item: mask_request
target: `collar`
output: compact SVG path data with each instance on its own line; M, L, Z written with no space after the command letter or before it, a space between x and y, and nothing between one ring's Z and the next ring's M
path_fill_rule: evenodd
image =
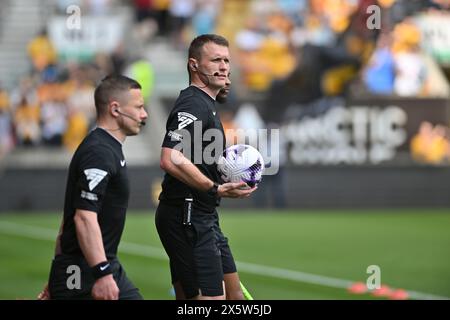
M215 97L213 97L210 95L205 91L201 88L193 84L191 84L190 87L193 87L197 89L210 98L215 101L216 101Z
M123 146L123 143L109 132L107 129L97 126L98 127L96 127L92 130L99 129L100 129L105 132L115 140L122 146Z

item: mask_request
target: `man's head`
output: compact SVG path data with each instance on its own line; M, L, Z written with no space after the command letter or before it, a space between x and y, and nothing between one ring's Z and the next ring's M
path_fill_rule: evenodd
M227 76L226 82L224 87L222 87L216 97L216 100L217 102L222 104L226 102L230 89L231 84L230 75L229 73Z
M211 34L197 36L191 43L189 49L188 65L189 77L193 84L200 87L209 93L215 96L220 89L225 86L226 79L229 72L230 71L228 41L222 36Z
M97 118L99 122L105 122L108 126L114 123L120 128L117 128L127 136L138 134L143 121L148 117L144 107L144 100L142 96L140 84L134 80L121 75L110 75L103 79L96 89L94 94L95 104L97 112Z

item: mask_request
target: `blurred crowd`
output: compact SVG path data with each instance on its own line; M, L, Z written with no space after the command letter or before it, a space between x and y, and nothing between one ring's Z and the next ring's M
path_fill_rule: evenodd
M437 126L427 121L421 122L421 124L417 134L412 138L410 147L412 158L419 163L437 165L448 164L450 163L450 128L446 126L438 124Z
M95 112L93 96L95 85L100 79L117 68L110 56L100 54L96 56L94 60L84 64L72 63L59 63L57 53L45 31L43 31L29 43L27 48L33 71L22 77L19 84L10 92L0 88L0 129L2 133L1 152L5 153L15 145L31 147L41 145L54 146L58 147L64 146L71 151L75 148L95 122Z
M231 100L245 96L263 96L265 106L260 112L262 118L280 122L307 110L322 112L337 99L345 97L351 92L362 95L375 95L417 97L432 97L441 94L432 83L436 79L428 57L421 45L421 32L412 18L419 14L449 14L450 1L444 0L141 0L56 0L55 13L66 14L69 5L78 5L84 14L107 15L118 5L126 6L134 12L134 27L142 43L150 44L157 37L171 44L174 50L185 50L194 35L216 32L223 34L230 40L233 58L232 87ZM10 92L0 88L0 158L15 145L32 146L40 145L63 146L72 151L94 123L93 92L96 83L105 75L112 72L128 73L132 76L141 77L146 89L144 93L148 99L152 92L153 81L152 66L148 61L139 60L135 51L132 55L121 45L111 54L98 53L89 60L78 63L62 62L48 36L44 30L30 42L27 49L32 68ZM224 114L226 127L237 127L233 119L243 118L252 111L234 110L234 114ZM379 21L374 20L372 5L380 9ZM375 23L375 28L368 28L368 19Z

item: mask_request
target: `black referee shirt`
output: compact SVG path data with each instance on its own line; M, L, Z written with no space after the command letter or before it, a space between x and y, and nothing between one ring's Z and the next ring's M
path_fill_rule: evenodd
M200 157L201 163L195 163L194 153L195 148L201 148L201 156L205 149L214 139L210 141L203 141L202 137L204 132L209 129L218 129L222 136L222 141L221 148L218 153L214 152L211 154L216 157L223 153L226 141L223 128L218 114L215 107L215 100L202 90L194 86L182 90L168 118L166 126L166 133L163 143L161 147L174 148L184 139L181 129L187 130L191 137L191 154L185 154L198 168L203 174L215 182L221 182L216 163L209 164L205 163L203 156ZM165 203L178 205L182 204L185 198L192 196L194 200L193 204L195 209L196 208L206 212L213 212L215 207L219 205L220 199L216 197L211 197L207 193L190 187L166 172L162 185L162 191L159 197L160 201ZM196 122L201 129L201 133L194 136L194 125Z
M107 258L115 258L118 246L123 231L129 195L129 183L126 164L122 150L122 144L102 128L96 128L85 138L76 151L70 164L65 199L63 232L61 238L61 248L63 254L82 254L77 238L74 217L76 209L82 209L96 212L102 234L103 244Z

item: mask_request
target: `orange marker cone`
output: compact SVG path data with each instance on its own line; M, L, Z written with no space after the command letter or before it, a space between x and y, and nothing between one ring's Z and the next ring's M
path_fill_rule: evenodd
M353 284L348 288L348 292L354 294L363 294L367 292L368 290L366 284L365 284L362 282L357 282Z
M398 289L396 290L395 290L389 295L389 299L394 300L406 300L410 297L409 296L406 290L402 289Z
M372 295L376 297L389 297L392 292L391 288L389 286L385 285L381 285L379 289L375 289L372 291Z

